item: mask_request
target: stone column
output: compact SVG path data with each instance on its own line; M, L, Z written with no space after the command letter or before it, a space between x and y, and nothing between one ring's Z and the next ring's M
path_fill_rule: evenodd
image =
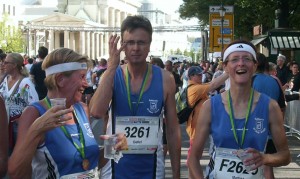
M96 50L96 54L95 58L99 58L100 54L100 50L101 52L100 47L101 49L100 42L100 34L98 33L94 34L96 35L96 48L95 46Z
M76 43L75 38L75 34L74 33L76 32L70 32L70 44L69 42L70 46L69 48L75 51L76 51L75 47Z
M48 40L49 42L49 52L53 51L54 49L54 31L53 30L49 30Z
M87 31L86 34L86 44L85 42L86 49L86 53L85 53L90 59L91 55L90 57L91 53L90 55L91 49L90 43L91 45L90 36L90 31Z
M55 44L54 42L55 46L54 47L55 49L60 48L60 31L55 31Z
M120 27L121 25L121 15L120 10L115 10L115 23L116 21L115 25L116 27Z
M70 48L70 42L69 44L70 38L70 36L69 31L65 30L64 33L64 47L66 48Z
M103 56L104 54L104 36L101 32L100 37L100 52L99 56Z
M123 12L123 10L120 14L120 18L121 24L122 22L126 17L126 12Z
M96 56L95 51L95 33L93 32L91 32L91 44L90 42L91 48L91 57L89 58L94 59L95 59Z
M113 8L109 8L109 17L108 15L109 21L109 26L111 27L115 27L115 9Z
M108 7L103 5L103 6L100 7L101 13L101 18L100 16L101 20L101 23L107 25L109 25L109 17L108 19L109 15L109 8Z
M31 58L32 54L33 56L32 51L32 41L33 43L32 36L31 32L32 34L31 30L28 30L28 54Z
M103 44L104 42L104 48L103 55L107 55L108 54L109 46L108 41L109 37L109 33L107 32L105 32L104 37Z
M86 49L85 46L86 48L85 44L86 46L85 41L86 43L85 31L81 31L80 34L80 43L79 47L80 45L79 49L80 47L80 52L79 53L83 55L87 54L86 53Z

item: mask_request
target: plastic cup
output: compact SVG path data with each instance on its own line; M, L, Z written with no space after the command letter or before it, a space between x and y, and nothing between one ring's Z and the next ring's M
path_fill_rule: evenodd
M50 102L52 107L58 105L66 106L66 98L53 98L49 100L51 101Z
M244 164L244 160L245 160L252 157L253 156L252 153L247 153L245 150L243 153L242 151L239 155L239 157ZM247 172L249 172L253 169L250 168L254 167L254 164L247 166L245 166Z
M114 148L114 147L116 144L117 137L114 135L110 135L108 139L104 140L104 157L108 159L114 159L116 154L117 154L117 152Z

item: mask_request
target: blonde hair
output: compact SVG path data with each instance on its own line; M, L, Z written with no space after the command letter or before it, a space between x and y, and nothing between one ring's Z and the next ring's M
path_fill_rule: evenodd
M29 76L29 72L27 70L24 66L24 60L22 56L18 53L9 53L6 58L8 57L12 59L12 63L13 61L16 65L17 63L17 68L21 75L25 77L28 77Z
M60 49L56 49L47 55L42 64L42 69L44 70L52 66L59 64L71 62L88 62L88 58L85 56L81 55L70 49L66 48L58 48ZM54 74L47 76L44 81L45 85L48 89L49 90L56 90L57 88L57 84L55 78L56 74ZM70 76L74 71L69 71L65 72L62 72L62 74L66 76Z

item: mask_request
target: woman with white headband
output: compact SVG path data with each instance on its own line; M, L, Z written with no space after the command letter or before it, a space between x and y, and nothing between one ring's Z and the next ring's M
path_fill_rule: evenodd
M206 171L206 178L213 179L220 178L224 179L229 178L236 178L259 179L264 178L262 169L264 165L276 167L289 164L290 160L290 155L283 125L283 117L277 102L264 95L252 89L251 84L252 76L256 70L257 64L255 47L250 43L246 41L236 41L228 45L224 52L224 63L225 71L229 74L230 82L230 89L220 94L213 97L205 102L201 108L206 112L200 113L196 128L196 132L190 158L188 164L191 175L195 178L204 178L204 176L199 161L202 156L206 140L211 134L213 142L212 147L210 152L211 158ZM268 138L269 132L274 138L274 143L278 153L270 154L264 154L265 148Z
M32 104L24 110L20 120L17 142L14 150L9 162L8 172L11 179L16 178L33 178L37 179L44 178L98 178L98 166L100 151L90 127L89 120L89 114L87 106L81 102L82 94L84 90L88 85L86 80L87 66L88 58L78 54L71 49L61 48L53 51L43 61L42 68L46 73L45 84L48 89L47 95L44 99ZM126 139L123 134L119 134L117 139L118 143L114 146L118 151L127 147ZM63 103L54 105L53 99L64 98Z

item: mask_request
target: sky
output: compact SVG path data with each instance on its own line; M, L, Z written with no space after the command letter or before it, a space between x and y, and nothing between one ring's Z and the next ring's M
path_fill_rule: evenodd
M181 0L152 0L158 7L159 8L167 13L171 14L173 18L177 19L178 17L179 19L179 13L177 12L181 4L183 4L183 1ZM198 24L198 20L195 18L190 19L192 20L182 20L183 23L188 25L189 24L195 25ZM139 0L141 1L143 0Z
M171 14L174 14L176 10L177 11L179 8L179 6L184 2L181 0L153 0L154 3L163 10Z
M178 11L180 5L184 3L183 2L182 0L149 0L147 1L152 1L158 8L169 14L171 14L174 19L178 19L180 14L175 12ZM57 4L57 0L42 0L45 5L54 6ZM197 20L193 19L188 21L182 21L186 24L197 24ZM16 1L22 2L24 1L31 2L31 1L35 2L37 0L18 0ZM144 0L140 0L138 1L142 1Z

